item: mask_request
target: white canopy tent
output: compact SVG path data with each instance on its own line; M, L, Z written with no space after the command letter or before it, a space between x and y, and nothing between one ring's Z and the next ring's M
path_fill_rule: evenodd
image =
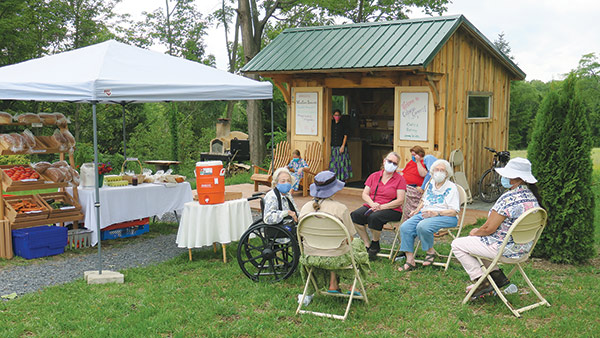
M95 102L100 103L182 101L238 100L272 99L272 85L268 82L259 82L220 70L195 62L109 40L98 44L66 52L3 67L0 67L0 99L70 102Z
M59 102L87 102L92 104L94 143L94 161L96 168L98 164L97 141L96 103L116 103L178 101L243 100L272 99L272 85L268 82L260 82L236 75L195 62L109 40L98 44L62 53L31 60L0 68L0 100L50 101ZM96 169L95 207L100 208L98 184L98 172ZM102 274L101 255L101 241L98 241L99 260L98 265L99 273ZM100 234L99 221L97 218L97 230ZM98 219L101 213L97 210Z

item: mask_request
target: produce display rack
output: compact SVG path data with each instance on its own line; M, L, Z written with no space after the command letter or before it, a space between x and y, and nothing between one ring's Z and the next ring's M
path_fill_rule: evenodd
M52 210L48 210L48 217L42 218L36 214L20 216L18 221L11 221L8 217L9 208L4 193L8 193L18 191L31 191L54 188L58 188L60 192L67 194L64 188L69 184L66 182L54 182L41 173L38 181L30 182L13 181L4 171L3 168L15 166L13 164L8 166L0 166L0 193L0 226L4 225L4 231L0 231L4 238L0 238L0 258L5 258L9 259L13 257L12 246L12 235L10 230L60 223L63 227L65 222L73 222L73 228L78 229L78 222L84 218L79 201L77 186L73 185L73 201L75 208L66 212L52 212ZM58 154L61 161L65 160L65 154L68 154L70 168L74 168L74 157L72 152L60 148L58 143L50 136L35 136L36 141L36 145L33 149L16 152L6 149L0 150L0 155L36 154L40 155L49 154ZM21 123L2 123L0 126L16 126L41 127L41 125ZM43 201L40 203L47 208L50 207ZM43 127L57 127L54 125L45 125ZM62 130L67 128L58 128Z

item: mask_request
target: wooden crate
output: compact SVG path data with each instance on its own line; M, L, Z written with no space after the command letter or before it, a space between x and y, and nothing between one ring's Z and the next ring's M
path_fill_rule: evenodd
M2 177L2 187L4 191L9 192L16 191L39 190L51 188L55 188L66 187L68 184L68 182L54 182L50 180L47 176L38 173L41 177L35 181L30 181L26 182L20 181L13 181L4 171L4 169L8 169L19 165L0 165L0 170ZM26 164L21 166L27 166Z
M50 218L61 217L63 216L66 217L76 216L80 214L82 209L79 203L75 202L71 196L71 195L66 192L56 192L52 193L46 193L38 194L37 196L42 203L49 209ZM53 199L73 206L72 208L68 207L59 209L55 209L51 207L49 203L45 201L49 199Z
M17 224L31 221L48 219L50 211L43 201L42 201L35 195L23 195L21 196L4 196L5 204L5 214L7 219L13 224ZM38 212L24 213L19 213L13 208L12 204L22 200L28 201L42 207L42 211Z

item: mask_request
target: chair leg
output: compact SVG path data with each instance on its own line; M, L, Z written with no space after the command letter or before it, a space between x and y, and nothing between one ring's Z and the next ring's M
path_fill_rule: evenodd
M308 275L306 281L304 290L298 305L296 312L296 314L300 313L302 311L301 308L303 304L305 297L306 297L309 284L312 278L312 268L311 268L308 273Z
M516 264L521 274L531 290L532 290L537 297L540 301L540 302L530 305L516 310L520 313L539 306L541 305L545 305L549 307L551 306L549 302L543 297L535 287L526 274L519 263Z

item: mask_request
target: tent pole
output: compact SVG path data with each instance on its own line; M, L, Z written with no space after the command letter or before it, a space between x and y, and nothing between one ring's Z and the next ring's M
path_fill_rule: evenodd
M273 144L274 140L274 124L273 103L273 99L271 102L271 161L273 161L274 157L274 147L275 145ZM273 170L275 169L274 167Z
M100 276L102 273L102 266L101 243L100 218L99 184L98 157L97 125L96 106L96 102L94 101L92 106L93 116L93 137L94 157L95 179L95 203L94 205L96 209L96 226L98 243L98 269Z
M122 120L123 128L122 126L123 132L123 151L124 159L127 159L126 152L126 126L125 117L126 113L125 108L125 103L122 103L122 107L123 113L122 112L123 118L123 122Z

